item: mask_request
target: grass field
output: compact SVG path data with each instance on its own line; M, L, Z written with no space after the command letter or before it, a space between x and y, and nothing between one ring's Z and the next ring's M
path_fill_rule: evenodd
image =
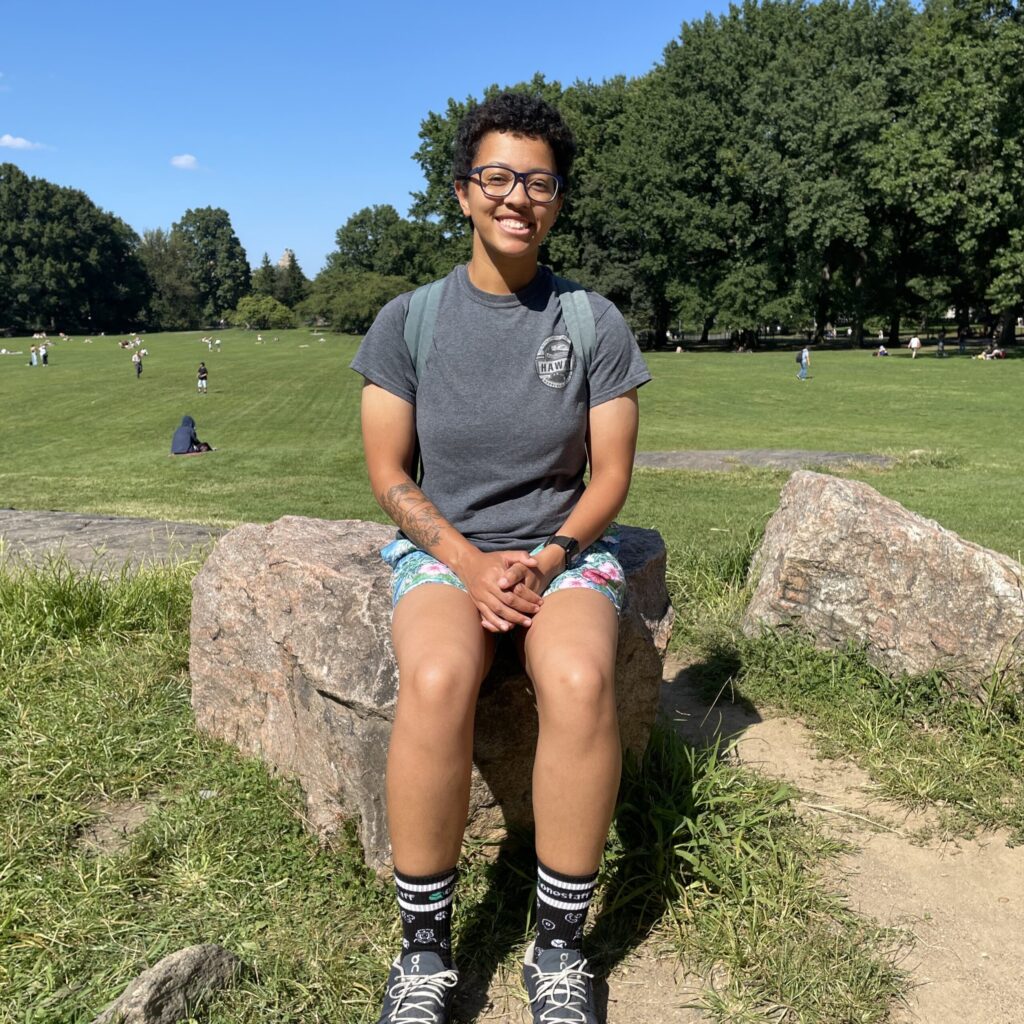
M105 581L55 565L37 572L0 571L0 1023L85 1024L129 979L166 952L199 941L219 941L240 953L253 971L211 1010L213 1024L375 1021L384 966L396 945L391 892L363 869L351 834L325 853L302 831L296 790L192 729L187 671L190 564ZM226 524L293 514L381 519L365 484L358 432L359 380L346 367L358 340L294 331L258 346L252 333L227 331L213 354L193 334L152 336L141 381L114 338L56 343L48 368L28 369L26 356L0 356L0 416L5 442L0 472L0 505L114 513ZM612 966L652 932L695 970L717 976L706 1003L714 1020L814 1024L885 1021L901 985L896 956L902 939L855 918L820 880L836 844L794 813L790 793L711 750L692 750L659 731L642 763L629 768L606 857L590 948L601 971ZM981 703L954 700L939 678L887 681L856 653L820 655L797 638L744 638L737 629L751 544L776 504L785 473L744 469L730 474L639 471L623 521L659 528L670 546L669 581L679 616L674 641L709 692L800 713L828 746L860 759L887 794L912 804L945 804L949 829L1006 826L1024 837L1024 699L1016 680L993 681ZM799 448L890 453L899 460L893 469L850 473L970 538L1017 556L1022 546L1021 359L1000 363L829 351L813 356L813 380L798 385L792 355L648 355L655 381L642 391L641 449ZM465 863L456 950L467 973L514 965L527 930L530 853L509 849L494 864L470 851ZM122 850L98 856L80 842L107 809L126 800L143 803L149 817ZM168 457L171 433L186 412L219 451L187 460ZM201 358L210 366L210 395L195 395L195 369Z
M129 356L112 337L56 343L47 368L27 368L27 356L0 356L0 428L5 441L0 474L0 503L14 507L93 511L224 524L270 520L287 513L333 518L382 518L366 486L358 427L359 378L347 368L358 339L290 330L259 346L251 332L225 331L220 352L208 352L196 333L148 336L144 376L136 382ZM835 351L814 354L811 382L799 384L792 354L648 354L654 382L641 390L641 450L752 448L792 448L894 453L902 459L897 469L857 474L885 493L972 539L1016 556L1024 540L1024 509L1018 484L1024 474L1024 446L1019 445L1024 359L999 362L898 354L882 361L864 352ZM728 475L639 471L624 520L660 527L672 549L695 543L725 549L773 510L786 474L746 470ZM186 412L197 420L200 436L219 449L207 458L168 458L170 436ZM195 370L201 358L210 367L210 393L196 395ZM5 347L28 351L28 339L12 339Z

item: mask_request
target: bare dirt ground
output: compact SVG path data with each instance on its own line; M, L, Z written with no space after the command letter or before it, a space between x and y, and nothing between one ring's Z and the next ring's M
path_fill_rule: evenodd
M683 665L668 663L661 711L690 740L709 739L717 734L736 737L735 756L754 769L792 784L800 791L799 812L813 816L855 848L832 867L832 883L857 913L907 933L907 954L901 965L911 979L906 1004L892 1007L891 1024L1020 1024L1024 1019L1024 848L1010 848L1003 834L991 833L971 839L918 838L932 822L927 814L915 814L878 796L866 773L851 762L822 759L816 754L812 732L796 719L750 713L731 705L709 709L688 684ZM617 967L599 991L608 1024L698 1024L710 1019L692 1007L702 989L702 980L684 974L668 951L652 939ZM515 975L495 978L477 1000L487 1006L472 1019L483 1024L526 1024L530 1021L520 980Z

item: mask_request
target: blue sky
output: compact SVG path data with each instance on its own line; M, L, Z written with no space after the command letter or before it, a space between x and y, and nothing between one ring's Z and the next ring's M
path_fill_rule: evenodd
M423 180L412 155L418 146L418 126L430 110L444 110L449 97L479 96L489 83L509 84L528 79L537 71L560 83L642 75L656 63L683 23L726 8L724 0L650 0L628 4L607 0L507 4L473 0L453 4L312 2L133 1L3 0L0 9L0 162L13 162L29 174L81 190L136 229L168 227L190 207L223 206L254 266L266 250L274 260L289 246L308 275L313 277L334 245L335 232L351 214L366 206L389 202L403 214Z

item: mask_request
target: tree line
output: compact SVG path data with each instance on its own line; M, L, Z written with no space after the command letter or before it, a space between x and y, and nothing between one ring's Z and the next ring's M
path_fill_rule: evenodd
M1018 3L977 0L820 0L748 0L725 13L686 23L650 73L564 87L537 74L530 82L501 86L538 92L560 108L576 135L579 149L571 192L543 257L554 269L606 294L638 328L662 339L681 325L701 333L731 331L751 340L782 327L822 335L829 325L849 329L857 340L881 328L894 343L902 328L954 312L958 328L980 323L1007 341L1024 309L1024 17ZM451 180L452 143L457 122L478 97L469 96L423 118L416 157L425 180L405 217L388 204L361 209L336 231L336 248L314 281L265 262L252 274L225 210L190 210L168 231L147 232L140 239L120 220L91 206L84 195L26 177L12 165L0 165L0 326L132 320L153 327L192 326L227 314L258 327L297 317L357 333L365 330L382 304L401 291L442 275L470 252L469 228L454 199Z

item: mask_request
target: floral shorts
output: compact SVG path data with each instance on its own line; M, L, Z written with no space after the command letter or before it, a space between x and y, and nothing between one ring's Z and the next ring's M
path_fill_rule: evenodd
M613 523L600 539L581 552L574 565L554 578L545 591L545 595L566 589L590 589L602 594L612 602L617 613L621 612L626 590L625 574L616 556L620 541L617 528ZM466 591L465 586L448 566L418 548L406 538L399 538L381 549L381 557L392 569L392 602L393 608L405 594L421 584L434 583L445 584ZM533 553L540 550L539 545Z

